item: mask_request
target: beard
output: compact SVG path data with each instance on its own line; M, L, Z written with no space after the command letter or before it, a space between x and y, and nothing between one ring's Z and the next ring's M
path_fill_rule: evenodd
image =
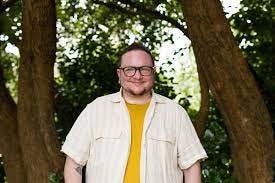
M122 84L121 86L124 91L125 92L132 96L141 97L149 94L150 92L150 95L153 87L153 84L152 86L138 87L134 88L136 87L124 87Z
M125 93L125 95L128 95L133 97L137 97L139 98L145 96L151 95L152 89L154 85L154 81L148 79L147 81L137 80L130 81L124 80L123 79L119 82L122 88L122 89Z
M136 96L142 96L148 92L148 90L146 90L145 88L139 91L137 91L130 89L128 91L131 95Z

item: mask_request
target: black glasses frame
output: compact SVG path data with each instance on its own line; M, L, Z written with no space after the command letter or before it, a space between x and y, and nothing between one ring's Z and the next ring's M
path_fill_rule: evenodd
M149 66L133 67L135 66L129 66L125 67L120 67L119 69L123 71L123 72L126 76L131 77L135 75L137 70L139 71L140 75L144 76L148 76L152 75L153 71L154 71L155 67ZM142 73L142 69L146 69L144 68L149 69L150 69L150 72L147 74ZM134 69L134 72L130 74L126 72L125 73L125 69Z

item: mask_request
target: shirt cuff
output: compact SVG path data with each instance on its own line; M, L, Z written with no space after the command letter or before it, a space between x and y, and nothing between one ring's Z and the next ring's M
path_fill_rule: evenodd
M183 162L179 162L179 165L182 170L187 169L197 162L198 161L202 161L206 159L207 158L208 158L207 154L206 153L203 153L196 155L192 157L192 158L187 161Z
M68 147L63 145L61 151L62 152L64 153L71 158L78 164L82 166L85 166L86 165L86 161L82 160L77 154L77 153L72 150L72 149Z

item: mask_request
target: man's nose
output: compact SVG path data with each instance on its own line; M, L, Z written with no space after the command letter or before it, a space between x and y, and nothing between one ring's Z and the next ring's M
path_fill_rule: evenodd
M140 79L142 76L139 69L137 69L135 75L133 77L136 79Z

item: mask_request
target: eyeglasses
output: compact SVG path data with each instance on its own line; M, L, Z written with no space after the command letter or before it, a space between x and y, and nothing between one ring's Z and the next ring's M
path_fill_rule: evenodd
M126 76L131 77L135 75L137 70L138 70L141 75L144 76L149 76L153 73L154 67L148 66L135 67L133 66L130 66L126 67L122 67L118 69L121 69L123 71Z

